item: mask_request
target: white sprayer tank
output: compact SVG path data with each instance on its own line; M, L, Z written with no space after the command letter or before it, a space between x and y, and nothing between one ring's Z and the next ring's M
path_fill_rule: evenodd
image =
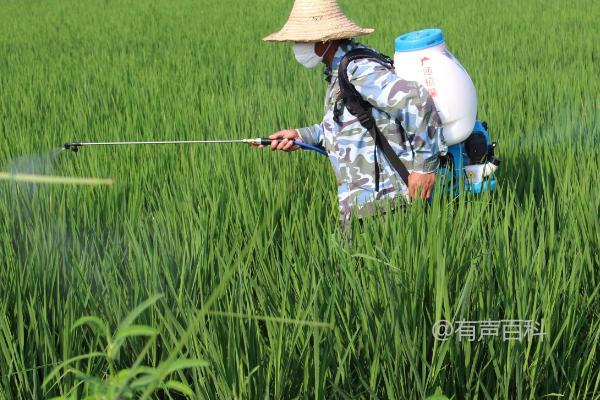
M442 31L438 29L427 29L398 36L395 42L395 49L394 62L396 74L403 79L418 82L427 88L434 101L443 123L443 134L447 144L452 145L464 141L472 132L475 124L477 111L477 97L474 85L465 69L451 53L447 50Z

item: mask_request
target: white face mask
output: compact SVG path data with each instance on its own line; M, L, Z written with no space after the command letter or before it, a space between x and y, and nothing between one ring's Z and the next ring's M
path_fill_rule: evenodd
M323 57L327 52L332 44L330 43L325 51L324 51L322 56L318 55L315 50L315 43L294 43L293 50L296 60L301 64L307 68L315 68L323 59Z

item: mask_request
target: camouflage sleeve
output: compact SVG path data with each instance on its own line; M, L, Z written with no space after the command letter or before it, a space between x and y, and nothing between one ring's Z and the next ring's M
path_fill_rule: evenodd
M429 126L423 133L422 135L416 135L413 140L412 145L414 153L414 158L412 171L422 173L431 173L435 172L439 165L439 155L445 155L447 151L447 147L444 141L441 127Z
M323 142L323 127L322 122L308 127L296 129L298 132L302 141L308 144L313 145L321 145Z
M402 121L402 125L411 140L414 153L414 162L413 171L424 173L434 172L438 165L438 154L446 152L447 149L443 140L440 117L432 99L425 87L415 82L403 80L392 71L376 62L366 59L351 62L348 67L348 78L362 97L375 107Z

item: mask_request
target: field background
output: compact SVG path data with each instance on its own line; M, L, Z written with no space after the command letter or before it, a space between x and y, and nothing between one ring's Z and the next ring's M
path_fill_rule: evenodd
M157 293L164 295L135 320L160 332L142 360L151 367L170 356L205 359L209 364L172 375L192 388L197 398L371 398L422 399L439 388L453 399L600 398L600 340L599 117L600 66L597 27L600 10L598 1L464 0L406 2L342 0L342 6L354 20L377 31L362 41L391 55L395 36L414 29L441 27L450 49L469 71L479 92L479 117L487 121L503 162L496 195L462 199L456 204L438 199L428 211L421 205L356 234L351 244L340 244L334 178L327 160L313 153L282 154L237 145L103 149L85 148L75 155L53 150L70 140L245 138L263 136L280 129L303 126L320 121L325 84L319 71L304 69L295 62L289 45L268 44L259 39L281 27L291 8L292 0L148 1L0 1L0 164L3 170L115 178L112 188L46 187L0 183L0 399L41 398L64 395L80 381L70 373L51 388L40 385L54 367L70 357L104 350L105 343L87 326L70 329L78 318L91 314L105 321L112 333L134 307ZM508 342L492 338L475 343L453 340L437 343L430 333L434 320L544 320L546 338ZM131 367L147 341L140 337L126 341L116 360L80 361L73 366L108 381L107 372ZM77 398L92 386L78 385ZM256 315L290 320L257 320ZM200 308L211 313L192 318ZM179 341L189 327L190 339Z

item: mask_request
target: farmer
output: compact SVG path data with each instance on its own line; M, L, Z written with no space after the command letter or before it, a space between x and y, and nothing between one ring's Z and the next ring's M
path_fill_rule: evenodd
M325 115L322 122L305 128L279 131L269 137L274 140L271 145L272 150L293 151L299 149L292 142L298 140L314 145L322 145L328 152L337 177L339 207L343 226L347 223L351 214L356 212L359 219L385 210L387 203L392 209L418 197L424 199L430 197L435 180L439 153L447 151L441 132L441 122L432 99L426 89L417 83L400 79L392 70L369 58L359 59L348 63L347 74L350 82L361 96L373 106L371 111L379 129L391 145L408 174L408 186L384 155L370 133L348 109L340 99L340 85L338 79L338 69L343 56L354 48L364 48L352 38L369 34L374 30L359 27L344 15L335 0L296 0L288 21L281 30L264 38L267 42L293 42L293 51L298 62L307 68L313 68L323 62L329 84L325 98ZM374 174L379 171L378 182Z

